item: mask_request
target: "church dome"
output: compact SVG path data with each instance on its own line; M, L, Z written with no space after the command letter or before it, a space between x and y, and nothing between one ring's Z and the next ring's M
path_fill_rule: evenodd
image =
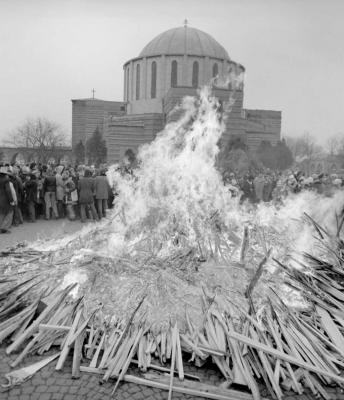
M205 56L225 60L231 60L226 50L210 35L200 30L185 25L184 27L173 28L162 33L149 42L140 53L139 57L148 57L160 55L178 55L183 54L197 56Z

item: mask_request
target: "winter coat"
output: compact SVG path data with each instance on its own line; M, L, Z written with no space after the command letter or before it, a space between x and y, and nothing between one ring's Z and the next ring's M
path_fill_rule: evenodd
M109 190L110 186L106 176L100 175L102 176L97 176L95 179L95 195L96 199L105 199L107 200L109 196Z
M56 177L56 198L58 201L62 201L64 197L64 183L61 175L57 173L55 177Z
M30 180L25 182L24 185L25 193L26 197L25 198L26 202L37 202L38 198L37 193L38 188L37 181L33 179Z
M95 188L95 182L94 178L90 177L81 177L78 182L79 198L79 203L82 204L88 204L94 202L94 197L93 199Z
M242 189L243 193L242 198L241 200L243 201L246 199L248 199L253 202L255 201L255 189L253 183L247 179L244 182Z
M44 193L47 192L56 192L56 177L54 176L48 176L44 178L43 189Z
M11 205L10 203L14 200L12 196L12 194L9 183L10 183L9 178L8 176L4 174L0 174L0 212L1 214L5 214L11 210Z
M71 194L76 188L76 187L71 177L64 181L65 195L64 200L66 204L73 204L73 200Z
M254 180L255 195L257 200L259 201L263 200L263 195L264 185L265 181L263 177L256 177Z

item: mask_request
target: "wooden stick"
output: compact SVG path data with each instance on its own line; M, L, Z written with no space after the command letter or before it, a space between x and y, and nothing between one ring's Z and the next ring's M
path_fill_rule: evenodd
M24 342L26 338L32 335L39 326L43 319L48 316L49 313L57 307L64 299L68 294L77 284L69 285L61 294L57 299L57 300L49 304L34 322L24 331L22 335L15 340L6 350L6 354L10 354L16 349Z
M169 387L168 400L171 400L172 398L173 382L175 365L176 353L176 343L178 331L177 325L177 321L172 331L172 356L170 374L170 378Z
M74 345L73 359L72 370L72 379L79 379L80 377L80 365L82 354L82 347L85 333L81 333L76 339Z
M240 253L240 264L244 265L245 263L245 259L247 251L249 244L249 232L247 224L244 228L243 240L242 241Z
M99 355L104 343L106 335L106 331L104 329L102 337L95 353L90 364L90 367L96 367L97 362Z
M271 347L258 342L236 332L227 331L227 335L232 338L248 345L256 349L261 350L271 355L293 364L310 371L322 375L326 376L338 382L344 384L344 377L338 376L329 371L323 370L311 364L305 362L287 354L277 350Z
M82 314L82 308L80 308L77 312L70 330L67 336L59 358L55 369L57 370L61 370L67 357L70 350L70 345L69 341L72 336L76 330L78 326L78 324Z
M194 396L202 397L215 400L253 400L252 395L234 390L220 389L215 386L207 385L197 382L195 388L191 385L190 381L179 382L179 385L173 385L173 391L176 392ZM123 376L123 381L136 384L165 390L169 390L169 384L167 383L155 380L140 378L136 376L127 374ZM80 370L83 372L92 373L103 375L103 371L96 369L92 369L88 367L80 366ZM200 390L197 390L196 387L200 387ZM185 386L180 386L182 383ZM266 398L261 400L267 400ZM164 379L160 377L159 379Z
M143 327L141 327L137 333L136 337L126 361L118 378L114 388L112 392L112 396L114 394L120 382L123 378L125 375L127 371L131 361L136 351L139 341L142 336L143 332Z
M184 380L184 373L182 355L180 340L180 337L179 330L178 330L176 338L176 347L177 361L177 365L179 378L181 381Z
M261 261L252 279L245 292L245 297L248 298L250 297L253 291L253 290L261 276L263 272L263 268L267 261L271 253L271 250L273 249L270 248L267 253Z

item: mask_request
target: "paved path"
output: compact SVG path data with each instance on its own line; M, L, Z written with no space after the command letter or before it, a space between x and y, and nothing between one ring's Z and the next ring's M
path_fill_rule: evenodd
M85 226L79 220L75 221L70 221L67 219L61 219L57 220L38 220L34 223L24 222L24 224L11 228L11 233L7 234L0 234L0 251L10 246L13 246L21 242L31 242L37 240L37 239L57 237L62 235L75 232Z

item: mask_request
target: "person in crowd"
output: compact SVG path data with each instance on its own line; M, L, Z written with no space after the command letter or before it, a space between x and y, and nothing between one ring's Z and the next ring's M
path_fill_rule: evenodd
M242 203L246 200L247 200L252 203L254 203L256 199L255 198L255 190L254 186L253 181L254 180L252 175L247 174L244 179L244 181L242 187L242 195L240 199L241 204Z
M24 183L25 202L27 206L28 214L29 218L29 222L36 222L36 213L35 209L37 198L37 190L38 186L37 184L36 175L33 173L29 173L31 174L26 174L26 179Z
M74 207L77 201L77 192L76 187L71 175L70 175L69 171L64 171L62 175L62 177L64 184L64 201L66 208L66 214L67 218L71 221L74 221L76 218Z
M58 219L58 215L56 197L56 179L54 173L54 171L50 168L49 167L46 171L46 175L43 184L43 189L45 205L45 219L48 220L50 219L51 211L52 209L52 214L55 219Z
M64 183L62 178L62 174L64 169L64 166L60 165L56 167L56 176L55 174L56 182L56 195L58 214L61 219L65 216L63 200L64 200Z
M13 208L14 213L13 218L13 223L12 221L13 226L18 226L19 224L23 224L23 218L21 210L23 195L23 185L21 180L19 176L18 175L19 169L15 166L11 167L10 167L8 171L9 178L14 187L16 200L14 205Z
M265 181L264 177L262 173L259 173L259 175L255 177L253 182L255 190L255 197L257 201L258 202L263 201L263 193Z
M44 191L43 187L44 181L44 177L43 179L41 170L38 169L32 172L36 175L37 184L37 188L36 205L35 203L36 211L36 216L40 218L41 217L45 216L45 210Z
M97 209L99 218L106 217L107 201L108 203L110 185L107 178L105 169L102 169L95 179L95 196L97 204Z
M86 222L86 208L89 209L94 220L99 220L97 212L94 203L95 181L92 177L92 173L90 169L86 169L83 176L79 178L78 184L79 198L80 210L81 222Z
M13 208L15 204L15 199L13 196L13 190L11 190L11 186L10 181L8 174L8 167L2 166L0 169L0 234L6 233L10 233L10 228L12 224L13 216L14 213Z

